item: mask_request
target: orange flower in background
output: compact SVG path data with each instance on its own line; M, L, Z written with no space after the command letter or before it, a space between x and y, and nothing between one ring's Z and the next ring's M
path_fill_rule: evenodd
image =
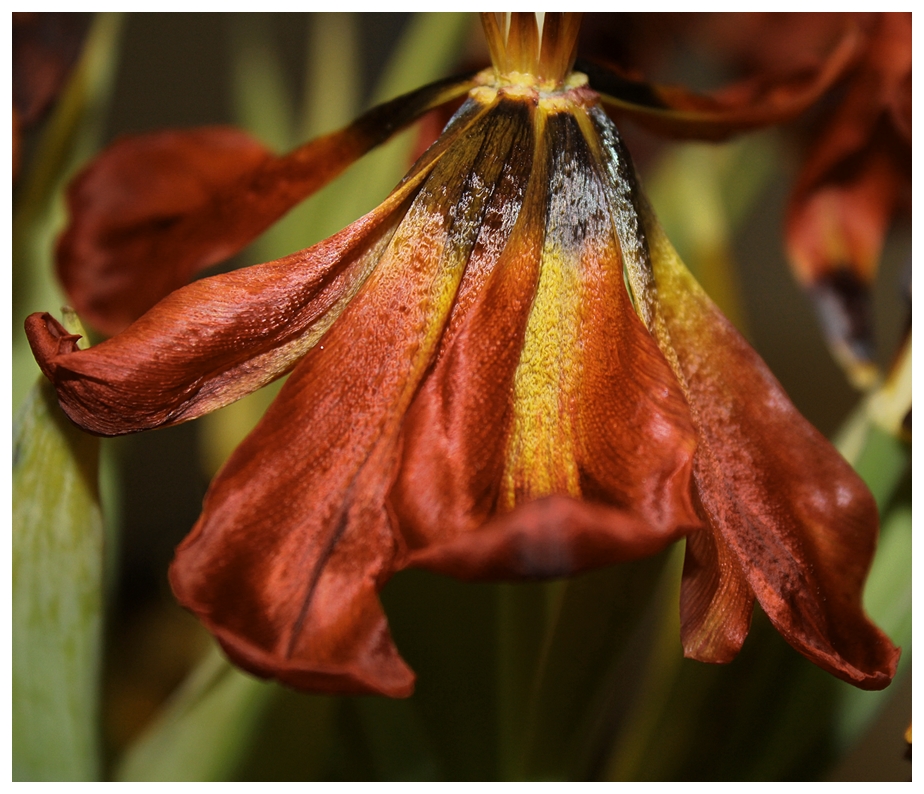
M843 100L828 120L810 150L790 202L786 230L788 250L796 275L813 297L832 351L856 386L869 386L876 379L871 288L876 276L886 235L898 215L911 213L911 13L874 14L866 21L863 53L849 75Z
M144 139L119 145L86 172L70 197L76 218L98 220L94 232L73 224L69 239L89 241L90 270L133 250L129 273L168 260L164 290L251 238L289 206L418 113L467 93L467 100L439 138L381 206L328 240L279 260L199 281L170 293L122 333L86 351L48 314L31 315L26 326L35 354L70 418L90 432L111 435L170 425L200 416L292 372L269 411L212 482L198 523L177 551L170 579L179 601L198 615L237 664L303 689L409 695L414 678L391 639L377 593L397 570L417 566L466 579L557 577L654 553L687 536L681 612L686 655L712 662L730 661L746 638L755 598L790 644L825 670L866 689L882 688L894 675L899 651L865 616L860 598L877 536L876 504L862 482L828 442L799 415L767 368L700 289L666 240L643 194L606 105L713 136L791 116L834 81L846 48L815 74L742 93L738 101L698 100L605 75L573 72L577 15L483 15L494 67L475 76L436 84L369 112L351 127L274 159L233 138L242 155L233 180L210 177L219 137L156 139L166 153L156 186L186 174L197 188L180 191L186 206L151 189L133 219L131 205L115 219L129 232L110 245L106 191L129 166L146 169Z

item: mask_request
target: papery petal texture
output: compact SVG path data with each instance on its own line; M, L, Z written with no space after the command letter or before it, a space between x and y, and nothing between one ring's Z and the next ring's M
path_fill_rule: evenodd
M434 356L505 159L496 156L506 137L502 128L476 120L466 134L435 164L363 288L318 345L301 361L263 420L212 483L199 524L178 550L170 577L178 599L202 618L234 659L247 668L299 687L321 686L328 691L373 691L396 696L409 695L414 679L389 638L377 593L400 563L403 545L394 532L387 500L398 459L400 422ZM253 560L253 548L261 549L259 560Z
M171 294L124 332L86 351L77 352L75 343L68 345L61 326L48 314L34 314L26 320L26 331L41 368L57 386L61 405L72 420L89 431L103 435L116 435L180 423L221 407L285 374L323 333L370 272L399 219L402 207L399 200L382 207L318 246L274 262L199 281Z
M356 159L429 110L465 94L473 84L470 76L440 81L372 109L343 130L320 137L283 156L274 156L245 134L225 127L156 133L124 138L93 161L73 182L67 195L71 220L57 247L57 269L71 302L82 317L99 330L111 335L121 330L173 290L187 284L196 272L234 255L299 202L328 183Z
M34 314L26 320L27 336L42 370L56 385L63 410L82 428L101 435L119 435L183 422L226 405L284 375L321 338L371 273L407 208L407 203L446 149L445 140L434 146L385 202L349 227L315 246L276 261L197 281L174 292L122 333L86 351L77 352L75 343L49 314ZM455 124L465 127L470 115L460 114Z
M278 158L239 132L215 129L125 141L87 171L72 192L76 219L60 247L105 276L80 298L105 323L121 292L144 285L157 304L115 337L87 350L47 313L29 316L25 327L37 359L69 417L92 433L115 435L177 424L221 407L285 374L290 375L269 410L212 481L198 523L177 550L169 578L178 600L202 620L236 664L299 689L408 697L415 679L392 639L378 594L395 572L416 566L467 580L553 578L660 552L675 539L687 538L681 601L682 638L687 655L713 663L732 660L746 638L756 600L789 643L822 668L863 688L882 688L894 675L899 652L866 617L860 599L877 538L877 509L868 490L831 445L800 416L770 372L684 268L647 204L621 138L584 75L569 73L578 25L574 16L484 15L495 71L435 84L372 111L348 128ZM383 204L333 237L280 260L179 286L199 269L228 255L394 129L467 92L468 97L442 134ZM644 118L705 138L788 118L829 87L855 53L852 33L821 67L770 85L740 86L720 100L611 80L614 106L634 105ZM121 323L143 310L146 300L124 302Z
M626 272L637 311L667 359L683 391L697 436L694 470L695 500L707 527L689 535L681 599L682 637L686 655L705 661L726 662L734 658L747 635L755 598L790 644L822 668L862 688L884 688L894 675L899 652L864 613L861 598L879 530L876 506L866 486L830 443L800 415L765 364L709 299L676 254L639 188L628 155L608 117L598 112L592 118L603 145L600 154L611 177L610 202L615 223L631 230L642 244L625 251Z
M709 661L728 661L743 640L752 601L744 582L786 640L820 667L862 688L878 689L887 685L894 675L900 652L864 614L861 595L877 540L878 517L872 495L839 453L800 415L763 362L713 304L684 267L649 210L642 217L650 247L657 304L654 332L663 349L670 349L699 434L694 470L697 493L712 536L711 543L696 538L688 547L681 601L682 635L687 655Z
M170 576L178 599L200 616L242 666L299 687L408 695L414 679L390 639L377 594L395 570L414 565L465 578L529 578L559 576L656 552L700 524L689 497L695 433L671 370L630 306L622 275L619 243L609 219L601 178L577 121L568 113L545 113L533 103L500 95L462 132L428 174L364 286L317 346L305 355L260 425L238 450L210 488L202 519L178 551Z

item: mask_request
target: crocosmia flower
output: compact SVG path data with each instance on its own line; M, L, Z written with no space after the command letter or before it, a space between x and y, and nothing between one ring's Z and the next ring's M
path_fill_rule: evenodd
M606 104L625 110L633 97L599 95L573 66L578 19L574 14L483 16L494 68L431 88L371 113L388 130L440 102L468 95L444 131L383 204L333 237L284 259L201 280L172 292L125 331L86 351L48 314L30 316L26 327L36 355L69 417L90 432L111 435L173 425L218 408L291 371L266 415L213 481L197 524L178 550L169 576L177 598L213 632L231 658L247 670L308 690L409 695L415 678L392 641L377 593L397 570L415 566L469 580L555 577L656 553L684 536L687 543L681 609L686 655L714 663L732 660L747 634L755 599L792 646L826 670L863 688L882 688L893 678L899 652L865 616L860 598L877 537L877 511L869 491L831 445L797 412L767 368L696 284L663 234L640 188ZM204 251L267 183L252 174L281 163L259 155L239 168L246 194L223 193L218 217L194 208L162 250L186 238L191 250ZM330 174L364 147L368 121L316 143L298 155ZM742 110L681 104L677 117L715 132ZM782 117L821 89L803 82L777 110ZM671 114L670 95L651 90L646 114Z

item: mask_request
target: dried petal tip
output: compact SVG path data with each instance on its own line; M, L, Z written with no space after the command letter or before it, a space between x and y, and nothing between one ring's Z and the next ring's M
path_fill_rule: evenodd
M482 20L495 71L502 82L534 84L546 90L553 90L561 86L574 64L581 15L577 13L508 13L482 13Z

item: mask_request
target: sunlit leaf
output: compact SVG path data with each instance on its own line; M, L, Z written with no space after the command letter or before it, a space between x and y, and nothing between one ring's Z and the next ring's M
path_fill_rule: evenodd
M313 15L309 33L303 114L301 122L303 139L307 139L345 125L359 112L362 80L362 45L360 35L360 17L354 13L326 13Z
M233 98L235 115L239 124L252 133L263 143L280 154L294 147L293 134L294 117L292 111L291 94L285 78L285 72L278 56L278 48L274 46L269 25L266 18L260 15L234 16L229 19L233 57L232 62Z
M749 136L721 147L687 144L668 148L646 180L649 197L668 236L683 260L712 299L739 330L747 334L747 324L742 302L740 281L733 251L733 234L748 216L773 173L771 164L778 159L776 140L771 134Z

